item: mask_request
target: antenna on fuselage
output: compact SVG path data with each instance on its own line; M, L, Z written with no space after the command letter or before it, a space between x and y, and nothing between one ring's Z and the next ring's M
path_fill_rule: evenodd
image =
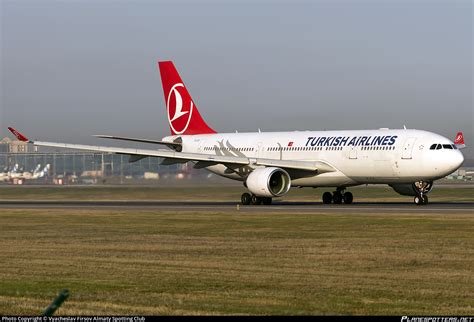
M407 125L403 125L405 131L407 129L406 126Z
M259 127L258 129L258 133L261 133L261 131Z

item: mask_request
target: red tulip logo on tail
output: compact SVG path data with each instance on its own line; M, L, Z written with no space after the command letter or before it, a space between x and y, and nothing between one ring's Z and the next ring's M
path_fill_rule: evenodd
M456 144L462 145L465 144L464 141L463 133L462 132L458 132L454 141L455 145Z
M181 95L179 89L184 87L183 83L178 83L173 85L168 94L167 101L167 105L168 119L170 126L175 133L180 134L184 133L187 129L191 120L194 105L192 101L188 95Z

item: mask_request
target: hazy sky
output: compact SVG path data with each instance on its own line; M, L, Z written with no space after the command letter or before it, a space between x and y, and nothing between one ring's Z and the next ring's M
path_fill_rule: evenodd
M473 123L473 6L471 1L409 1L405 0L280 2L270 1L169 1L1 1L1 80L0 137L7 135L6 126L13 125L36 139L78 143L112 144L112 142L91 138L90 134L111 134L157 139L169 134L161 83L156 64L157 60L173 60L205 120L218 132L255 131L300 130L394 128L408 127L432 131L453 139L458 130L464 131L468 145L474 146ZM472 159L474 155L472 148L463 152Z

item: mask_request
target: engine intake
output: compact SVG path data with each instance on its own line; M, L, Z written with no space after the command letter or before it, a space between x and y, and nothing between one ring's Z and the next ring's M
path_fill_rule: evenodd
M246 185L249 190L255 195L261 197L277 197L285 195L289 190L291 186L291 179L288 173L284 170L279 168L273 167L268 167L264 168L258 168L253 171L249 175L246 180Z

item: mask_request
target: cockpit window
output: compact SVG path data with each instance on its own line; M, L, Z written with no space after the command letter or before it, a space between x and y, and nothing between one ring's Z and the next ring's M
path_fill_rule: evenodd
M452 149L457 150L458 148L453 144L433 144L430 146L430 150L450 149Z

